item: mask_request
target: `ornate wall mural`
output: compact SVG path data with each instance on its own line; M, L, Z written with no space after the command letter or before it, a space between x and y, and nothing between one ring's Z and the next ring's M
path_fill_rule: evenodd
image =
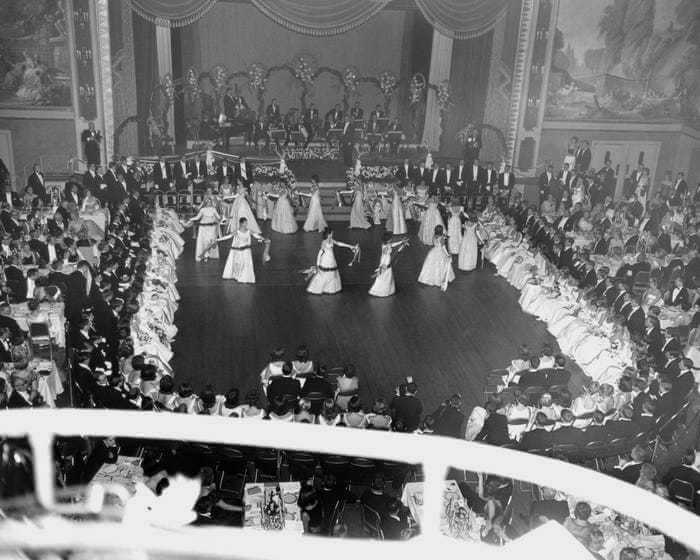
M35 108L42 107L65 108L71 107L71 90L70 51L66 20L67 14L64 0L3 0L0 4L0 108Z
M692 0L561 0L559 11L545 117L551 120L685 121L696 126L700 125L700 2Z

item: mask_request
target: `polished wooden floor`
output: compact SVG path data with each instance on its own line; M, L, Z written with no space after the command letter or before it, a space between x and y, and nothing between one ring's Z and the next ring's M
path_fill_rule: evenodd
M353 362L361 379L361 397L368 406L377 395L390 399L397 384L409 374L417 381L426 410L431 410L455 391L463 395L466 412L482 401L486 372L506 365L524 343L538 351L545 341L554 342L543 324L519 310L516 290L488 270L459 273L446 292L416 283L427 249L412 234L412 243L400 256L395 267L397 294L389 298L375 298L368 295L372 272L377 265L382 227L363 231L335 228L338 240L361 243L362 261L349 269L350 251L337 249L344 289L339 295L313 296L305 292L305 279L298 271L313 264L320 242L320 234L302 232L292 235L271 234L271 262L261 265L261 248L253 249L258 284L244 285L220 278L224 260L194 263L193 244L190 240L178 266L181 303L175 320L179 330L174 347L173 363L178 381L190 380L198 389L210 382L220 393L236 386L243 393L258 386L258 376L273 348L284 345L291 360L298 344L308 344L314 359L333 367ZM227 254L226 247L222 244L222 258Z

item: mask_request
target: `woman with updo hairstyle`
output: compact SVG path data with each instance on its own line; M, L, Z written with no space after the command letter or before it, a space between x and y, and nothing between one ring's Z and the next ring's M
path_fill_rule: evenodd
M443 226L439 225L435 227L433 239L433 245L426 257L417 282L430 286L438 287L444 291L447 289L448 284L456 278L452 264L452 259L446 247L446 238Z

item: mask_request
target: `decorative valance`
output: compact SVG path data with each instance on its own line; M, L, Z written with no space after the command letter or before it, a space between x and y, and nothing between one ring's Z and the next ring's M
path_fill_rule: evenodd
M456 39L468 39L488 32L505 14L509 0L415 0L416 4L428 22L443 35Z
M131 0L131 5L133 10L142 17L160 26L169 27L180 27L188 25L198 20L203 16L216 4L217 0Z
M316 36L328 36L342 33L362 25L386 6L390 0L251 0L254 5L263 13L278 24L296 32Z
M388 5L391 0L250 0L255 7L278 24L295 32L315 36L330 36L346 32L363 24ZM414 0L417 6L430 24L442 34L453 39L468 39L488 32L506 12L508 0ZM141 16L157 25L172 27L185 26L199 19L215 5L218 0L131 0L132 8Z

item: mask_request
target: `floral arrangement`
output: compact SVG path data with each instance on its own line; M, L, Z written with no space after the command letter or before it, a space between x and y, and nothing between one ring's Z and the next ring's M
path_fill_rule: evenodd
M305 148L301 147L291 148L287 148L285 156L287 160L306 160L310 159L331 160L339 159L339 149L335 147L330 148L326 146L309 146Z
M388 98L391 97L398 84L397 77L392 72L388 71L383 71L379 76L379 86L384 96Z
M363 180L376 181L392 181L395 177L397 169L395 166L363 166L360 172L360 176Z
M452 98L450 85L448 80L443 80L437 87L436 91L438 106L441 112L448 111L452 104Z
M247 67L247 71L250 89L258 95L264 92L266 85L266 69L261 63L255 62Z
M426 81L424 76L420 73L415 73L412 77L409 84L409 100L411 104L415 104L422 101L426 85Z
M256 180L264 182L280 182L284 183L291 188L293 188L296 182L295 176L291 170L285 166L284 170L281 173L279 167L268 166L259 164L254 166L253 171L253 175Z
M211 74L214 85L217 92L221 93L226 86L228 75L227 71L225 67L221 65L217 65L212 69Z
M189 92L192 98L198 98L201 93L201 89L199 85L199 80L197 71L194 67L190 67L187 71L185 77L185 81Z
M358 85L358 69L354 66L349 66L344 69L342 77L343 84L348 94L352 94L356 92Z
M314 76L314 69L316 65L315 61L310 55L298 55L292 62L292 67L295 77L301 81L306 86L310 86L313 84Z
M161 84L166 96L172 102L174 98L175 94L175 86L172 77L170 73L169 73L162 77Z

